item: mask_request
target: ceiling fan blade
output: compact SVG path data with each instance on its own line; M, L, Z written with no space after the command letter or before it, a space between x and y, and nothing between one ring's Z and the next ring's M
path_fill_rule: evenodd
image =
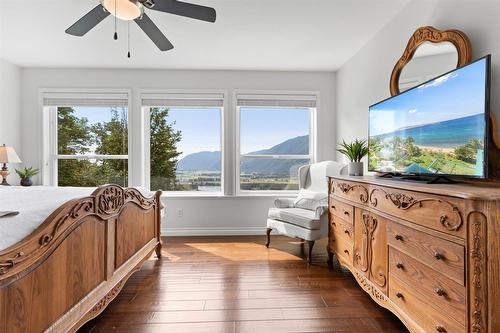
M162 51L167 51L173 49L173 45L171 43L148 16L143 13L142 18L138 18L134 20L139 26L148 36L158 47Z
M216 22L216 12L214 8L193 4L179 1L175 0L155 0L154 6L148 6L150 9L169 13L182 16L205 21L210 22ZM147 3L144 4L147 6Z
M103 6L99 4L98 6L97 6L79 20L66 30L66 33L72 35L81 37L83 36L96 26L110 14L109 12L105 10Z

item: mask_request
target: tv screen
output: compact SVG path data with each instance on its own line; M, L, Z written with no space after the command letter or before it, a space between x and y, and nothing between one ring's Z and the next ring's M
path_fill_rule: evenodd
M456 176L482 178L487 177L487 138L489 119L488 101L489 87L490 56L486 56L470 64L447 73L370 107L369 112L369 172L438 176Z

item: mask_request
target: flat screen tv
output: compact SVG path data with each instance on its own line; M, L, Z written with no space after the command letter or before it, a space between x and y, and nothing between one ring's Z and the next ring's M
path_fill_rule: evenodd
M369 110L369 171L381 173L435 177L443 176L461 178L486 178L489 124L489 102L490 56L488 55L474 62L437 77L409 90L371 106Z

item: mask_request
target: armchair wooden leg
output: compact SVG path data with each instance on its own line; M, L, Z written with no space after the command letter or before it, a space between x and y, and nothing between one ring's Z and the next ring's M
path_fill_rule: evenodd
M311 264L312 260L312 250L314 246L315 242L316 241L308 241L309 248L308 259L308 263Z
M331 250L329 246L327 246L328 260L327 262L329 267L332 268L333 266L333 257L334 253Z
M270 235L272 231L272 228L267 228L266 232L267 236L267 241L265 245L267 247L269 247L270 243Z

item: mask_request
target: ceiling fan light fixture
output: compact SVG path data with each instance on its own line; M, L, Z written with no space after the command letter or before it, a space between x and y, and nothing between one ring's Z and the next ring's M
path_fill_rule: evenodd
M137 0L101 0L102 6L111 14L122 20L129 21L136 19L142 16L144 12L144 8L142 4Z

